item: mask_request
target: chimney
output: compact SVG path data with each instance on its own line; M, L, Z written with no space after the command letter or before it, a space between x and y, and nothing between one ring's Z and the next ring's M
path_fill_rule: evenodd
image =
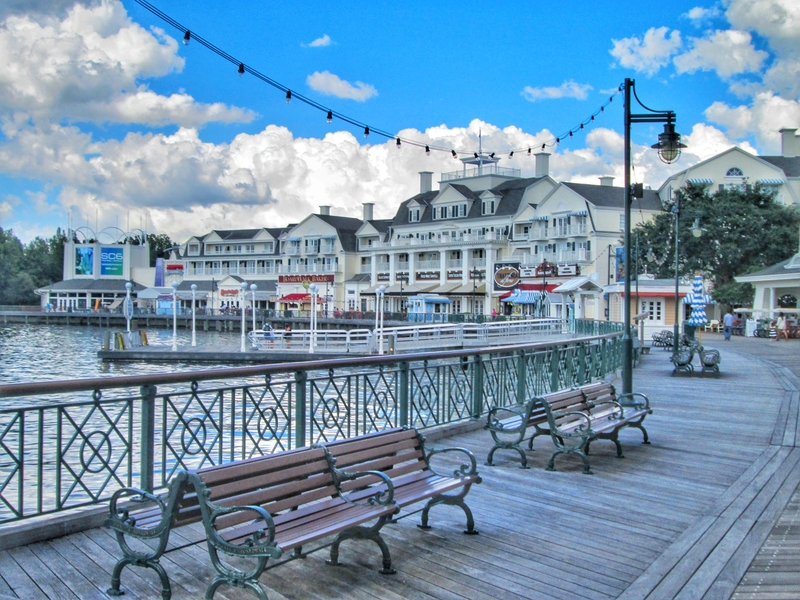
M369 221L373 220L373 215L374 203L370 202L366 202L368 203L363 203L363 221Z
M545 152L540 152L535 154L535 177L544 177L549 176L549 158L550 154Z
M602 176L600 177L599 178L601 187L602 186L613 186L613 182L614 178L613 176Z
M425 171L419 173L420 177L420 193L432 191L432 177L433 173Z
M330 214L330 205L320 205L319 208L319 214L325 216L329 216Z
M795 157L799 155L798 148L798 139L796 135L797 129L783 128L779 132L781 135L781 154L785 157Z

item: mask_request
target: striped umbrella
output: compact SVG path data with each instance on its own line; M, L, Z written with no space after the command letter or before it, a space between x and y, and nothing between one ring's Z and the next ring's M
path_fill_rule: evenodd
M708 324L708 319L705 311L705 307L708 302L708 297L705 293L704 289L702 276L698 274L694 276L693 284L693 288L690 300L692 308L692 313L686 324L700 328Z

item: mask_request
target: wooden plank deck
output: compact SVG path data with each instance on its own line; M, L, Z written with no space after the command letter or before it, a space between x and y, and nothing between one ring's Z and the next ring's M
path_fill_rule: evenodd
M519 469L512 454L496 453L494 467L480 466L484 481L467 496L481 535L463 536L464 517L458 508L434 507L429 532L417 529L418 515L411 515L383 529L397 572L394 576L379 575L380 554L372 541L345 542L341 549L342 567L328 567L324 550L266 571L261 580L273 600L302 598L419 599L525 599L800 598L800 450L797 445L800 402L797 373L749 351L743 341L725 345L710 335L705 345L721 348L723 377L670 377L669 353L654 349L634 372L635 389L649 394L655 412L645 422L653 444L641 445L641 433L633 429L621 435L626 458L616 459L612 443L599 441L592 445L592 476L582 475L580 459L558 457L555 472L543 471L553 447L548 437L536 439L527 470ZM119 550L111 533L96 529L0 552L0 598L103 598ZM203 543L170 553L161 561L172 579L175 600L202 597L213 574ZM160 598L160 585L154 571L126 567L121 578L127 598ZM468 447L482 464L491 445L487 431L479 430L444 439L433 445ZM252 592L222 587L216 598L252 598ZM190 541L195 532L176 530L171 541L177 545ZM800 350L800 343L781 348L785 352ZM768 340L745 340L767 345Z

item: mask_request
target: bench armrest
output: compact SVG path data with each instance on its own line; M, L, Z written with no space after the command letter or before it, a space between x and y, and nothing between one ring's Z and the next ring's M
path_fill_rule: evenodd
M476 457L468 450L463 448L453 447L454 448L429 449L425 457L429 469L435 474L442 477L450 476L456 479L478 475ZM446 475L437 471L435 468L430 465L430 458L437 454L451 453L449 452L459 452L464 453L469 461L469 463L460 465L460 467L452 472L452 475Z
M624 393L618 395L619 402L623 407L633 407L650 411L650 405L648 397L642 393L634 392ZM640 397L642 401L636 401L634 397ZM624 399L628 397L628 401Z
M137 538L144 539L159 537L164 530L170 526L171 517L164 497L152 494L138 488L128 487L117 490L112 496L109 503L109 515L105 522L106 527ZM157 525L153 527L141 528L136 526L136 519L129 514L133 504L143 504L148 502L156 504L160 509L162 516ZM123 505L119 504L123 499L127 503Z
M484 428L495 432L514 433L525 430L529 409L529 404L518 404L510 407L494 407L490 409L487 415L487 422ZM505 426L502 419L497 416L504 413L519 417L519 424L511 427Z
M371 505L388 506L394 504L394 486L389 476L380 471L371 471L349 472L338 469L333 465L336 459L330 456L330 464L334 482L341 498L350 504L361 505ZM382 480L382 484L386 486L386 489L378 489L363 502L350 500L347 495L341 491L341 483L344 481L352 481L362 477L376 477Z
M574 437L583 437L592 432L591 427L591 417L580 411L575 411L561 412L557 411L551 413L552 417L552 421L551 425L554 429L550 432L552 436L565 437L569 438ZM569 416L574 416L583 421L578 427L569 432L563 432L556 424L555 419L560 418L567 417Z
M212 509L208 517L208 523L204 518L204 523L208 540L215 549L232 556L247 557L262 557L266 556L276 559L282 557L282 551L276 544L274 540L275 534L275 523L269 512L258 506L248 505L225 507L217 506L205 497L206 507ZM253 531L241 544L234 544L224 539L218 532L216 528L216 520L221 517L242 511L250 511L255 513L252 523L262 521L266 527Z

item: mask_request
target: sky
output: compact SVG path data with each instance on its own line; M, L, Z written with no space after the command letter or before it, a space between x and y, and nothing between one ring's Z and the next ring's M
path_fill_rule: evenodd
M623 181L623 105L618 89L626 77L634 79L638 97L648 108L674 111L687 148L676 164L663 165L651 148L663 125L635 124L632 129L634 181L657 188L667 176L735 145L759 155L780 154L779 128L800 128L800 5L796 0L675 0L667 4L624 0L508 2L504 3L389 1L232 3L224 0L150 0L157 9L243 64L295 92L295 99L247 72L240 78L236 66L193 40L184 46L182 32L132 0L4 0L0 7L0 223L24 241L53 235L57 227L115 235L120 230L165 233L177 242L218 229L286 226L329 204L332 214L361 217L363 202L375 202L375 218L391 218L400 202L419 192L419 171L449 172L461 169L460 158L481 148L502 158L499 166L520 169L522 176L534 176L534 161L525 151L548 145L551 175L558 181L597 183L600 176L613 175L617 186ZM340 116L443 152L396 142L342 120ZM300 103L297 94L309 98L325 111ZM327 109L337 115L329 125Z

